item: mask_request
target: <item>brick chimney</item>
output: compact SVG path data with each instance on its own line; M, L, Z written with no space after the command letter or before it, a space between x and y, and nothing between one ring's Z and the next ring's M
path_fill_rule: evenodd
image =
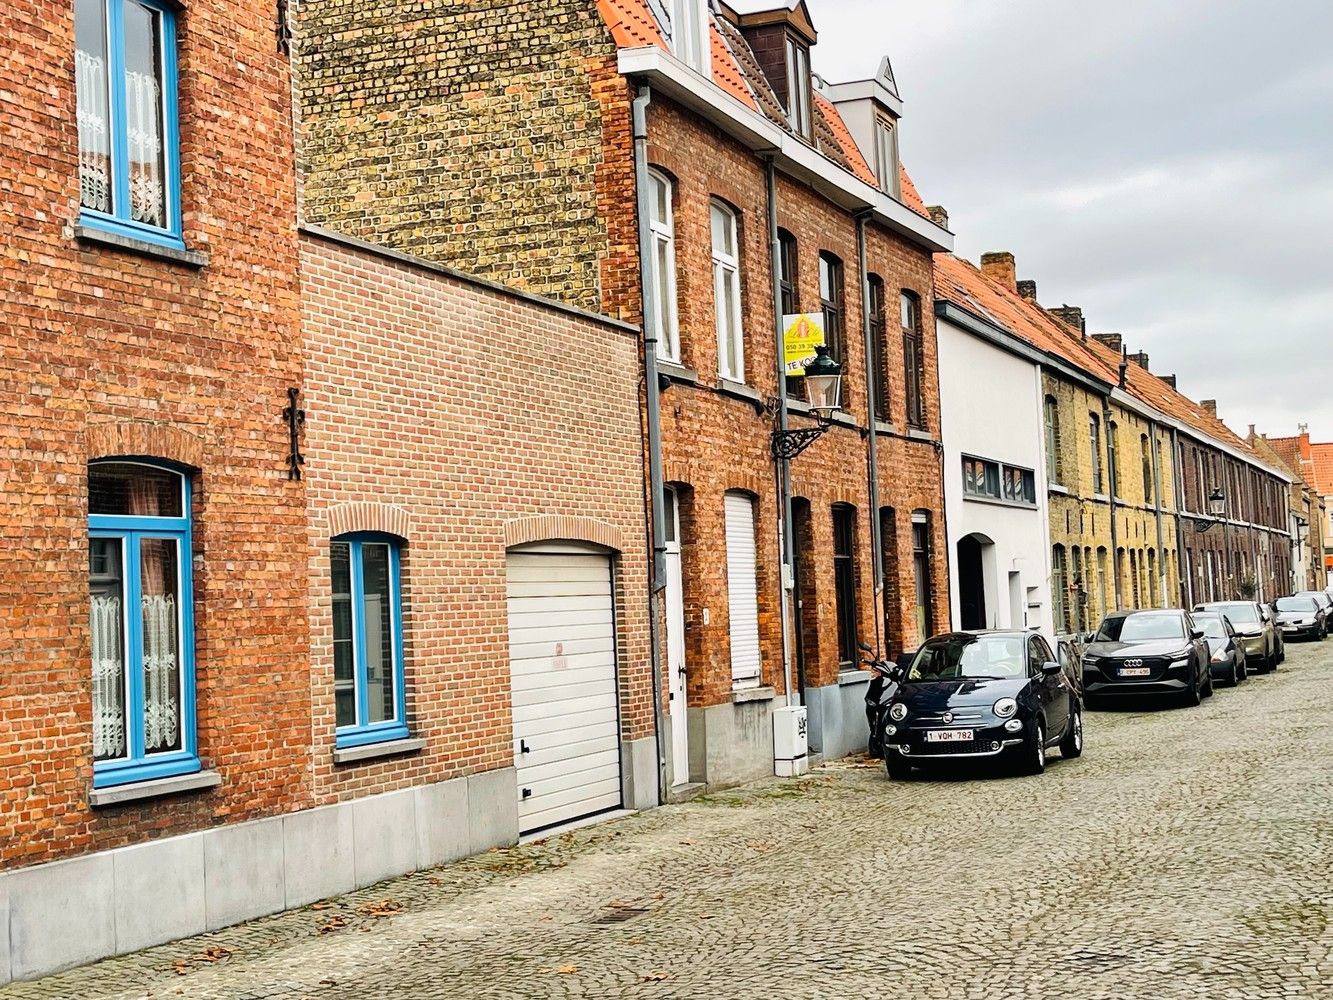
M934 205L926 208L927 213L933 223L942 228L947 230L949 225L949 216L944 206Z
M1170 375L1166 375L1160 376L1161 380L1167 384L1173 389L1177 389L1177 377L1174 373Z
M1066 304L1058 307L1053 307L1047 310L1050 315L1086 339L1086 324L1081 308L1076 306L1070 306Z
M1200 401L1200 405L1208 414L1214 418L1217 418L1217 401L1214 399L1206 399Z
M984 252L981 257L981 269L984 275L1011 291L1016 290L1016 265L1014 256L1010 251Z
M1093 339L1109 348L1118 354L1123 354L1123 336L1118 333L1101 333L1092 335Z
M1030 303L1036 304L1037 300L1037 288L1035 280L1018 280L1016 286L1017 292L1021 298Z
M1144 352L1136 352L1128 355L1128 360L1133 363L1138 365L1145 370L1149 370L1149 355Z

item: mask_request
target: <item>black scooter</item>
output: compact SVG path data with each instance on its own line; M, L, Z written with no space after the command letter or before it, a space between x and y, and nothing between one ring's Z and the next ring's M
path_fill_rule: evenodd
M863 642L858 644L863 652L868 654L863 660L864 665L872 674L866 695L866 711L869 730L867 756L872 759L883 759L883 719L915 654L905 653L899 656L897 662L891 664L887 660L876 658L873 649Z

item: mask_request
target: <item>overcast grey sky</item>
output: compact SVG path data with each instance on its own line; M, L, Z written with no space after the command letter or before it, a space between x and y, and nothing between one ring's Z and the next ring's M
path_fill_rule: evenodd
M925 201L945 205L958 240L956 252L975 262L984 250L1012 250L1021 277L1036 279L1041 303L1083 306L1091 332L1122 332L1131 350L1147 350L1154 372L1179 374L1181 390L1195 399L1218 398L1221 417L1242 436L1251 422L1271 436L1293 434L1301 421L1321 440L1333 439L1333 0L819 0L807 0L820 37L813 69L830 80L865 78L890 54L905 105L901 154Z

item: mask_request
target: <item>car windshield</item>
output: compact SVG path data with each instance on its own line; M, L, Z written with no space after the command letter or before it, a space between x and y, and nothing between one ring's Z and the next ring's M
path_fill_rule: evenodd
M1275 606L1279 612L1299 612L1316 610L1316 605L1313 598L1287 597L1278 599Z
M1195 616L1194 621L1204 632L1207 637L1222 639L1227 637L1222 619L1218 616L1200 614Z
M1314 601L1318 604L1323 605L1329 602L1327 595L1320 592L1307 592L1295 595L1299 597L1307 597Z
M1182 619L1178 614L1133 614L1128 616L1108 618L1104 621L1096 637L1096 641L1113 642L1133 642L1185 638Z
M906 678L908 682L922 682L971 678L1009 678L1023 676L1026 662L1025 652L1026 638L1019 635L991 636L959 636L927 643L918 653Z
M1222 612L1233 624L1244 623L1256 623L1259 619L1255 607L1249 604L1237 603L1211 606L1210 610Z

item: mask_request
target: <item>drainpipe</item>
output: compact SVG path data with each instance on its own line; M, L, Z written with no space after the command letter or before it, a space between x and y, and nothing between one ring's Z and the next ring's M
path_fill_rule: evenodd
M874 404L877 394L876 379L878 375L872 363L874 357L869 306L869 278L867 262L866 227L870 213L863 213L856 216L857 228L858 259L860 268L867 412L869 431L867 438L867 473L869 536L872 548L875 642L876 657L886 656L882 643L880 622L882 615L880 604L884 592L882 554L878 511L876 414Z
M795 573L793 518L790 459L776 458L781 510L778 525L778 545L780 560L779 600L782 656L785 700L788 708L799 706L800 700L794 691L790 632ZM778 429L785 433L788 428L788 409L786 392L781 289L779 278L781 266L781 250L778 232L777 173L774 157L770 154L765 159L768 225L770 242L770 265L775 338L775 372L778 403Z
M1149 428L1151 447L1151 470L1153 477L1153 491L1157 546L1159 579L1157 583L1157 588L1162 600L1162 607L1171 607L1173 603L1170 599L1167 591L1168 577L1164 561L1164 535L1159 454L1157 435L1158 426L1155 421L1149 420Z
M649 195L647 111L652 96L650 87L642 84L632 104L632 117L642 312L643 348L650 487L649 497L652 555L649 578L649 630L655 736L659 782L658 802L666 802L666 758L662 728L660 628L659 624L660 594L666 587L664 501L660 408L660 387L656 355L659 333L657 326L659 311L648 262L652 259Z
M1113 573L1115 580L1115 592L1117 609L1123 608L1123 584L1120 562L1127 562L1128 553L1125 560L1118 559L1118 532L1115 515L1116 509L1116 463L1119 457L1116 449L1112 448L1112 435L1111 426L1113 417L1110 405L1110 397L1109 393L1102 399L1103 419L1102 424L1106 450L1107 490L1109 505L1110 528L1112 548L1111 558Z
M1192 607L1195 602L1193 572L1186 555L1184 534L1185 524L1183 497L1184 486L1183 479L1184 470L1178 439L1178 431L1173 426L1171 433L1173 488L1176 516L1176 539L1178 571L1184 584L1182 597L1187 605Z

